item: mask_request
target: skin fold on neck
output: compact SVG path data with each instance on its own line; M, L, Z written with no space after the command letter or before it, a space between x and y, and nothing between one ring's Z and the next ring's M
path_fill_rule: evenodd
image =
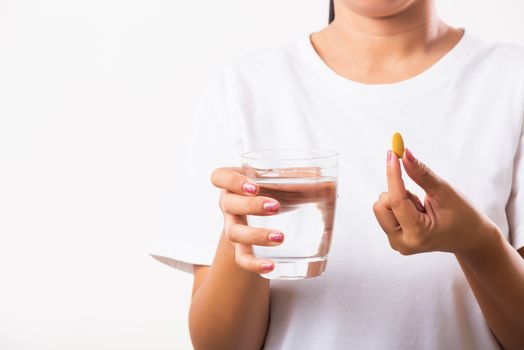
M439 19L434 4L433 0L419 0L407 4L406 8L400 8L385 16L373 16L362 13L348 5L335 1L335 20L326 28L311 35L311 42L318 54L327 65L339 75L353 81L370 84L378 84L393 83L408 79L422 73L438 61L458 43L464 34L463 30L451 27Z

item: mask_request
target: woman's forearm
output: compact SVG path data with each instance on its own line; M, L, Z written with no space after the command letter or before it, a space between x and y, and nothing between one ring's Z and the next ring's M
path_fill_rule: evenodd
M195 349L260 349L264 341L269 319L269 280L263 278L258 275L240 268L236 263L233 244L222 234L215 258L205 277L193 296L189 314L189 326L191 336Z
M503 237L499 232L495 232L485 244L473 253L467 254L455 254L480 306L490 328L505 349L524 349L524 260L519 254Z

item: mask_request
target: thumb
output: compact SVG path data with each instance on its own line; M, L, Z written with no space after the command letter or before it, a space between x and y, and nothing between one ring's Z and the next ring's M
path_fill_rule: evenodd
M448 187L447 183L430 169L423 163L419 160L415 158L409 149L405 149L405 153L402 159L403 164L406 172L411 179L425 191L428 195L433 195L437 194L443 190Z

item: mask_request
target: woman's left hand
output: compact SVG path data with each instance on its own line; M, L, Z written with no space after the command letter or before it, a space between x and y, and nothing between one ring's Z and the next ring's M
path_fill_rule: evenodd
M391 247L404 255L435 251L442 251L463 254L473 253L478 249L489 245L495 235L500 234L496 225L485 215L477 209L461 194L448 183L433 172L424 164L415 158L407 148L402 161L407 175L427 193L423 206L418 198L406 189L401 176L400 161L392 151L388 151L387 164L387 174L388 192L381 193L378 201L374 203L373 209L378 222L387 235Z

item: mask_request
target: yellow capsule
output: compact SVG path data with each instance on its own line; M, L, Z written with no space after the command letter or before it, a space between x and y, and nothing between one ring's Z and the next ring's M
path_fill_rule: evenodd
M392 151L396 154L398 158L402 158L402 157L404 153L404 144L403 139L400 133L396 132L393 136L392 141Z

